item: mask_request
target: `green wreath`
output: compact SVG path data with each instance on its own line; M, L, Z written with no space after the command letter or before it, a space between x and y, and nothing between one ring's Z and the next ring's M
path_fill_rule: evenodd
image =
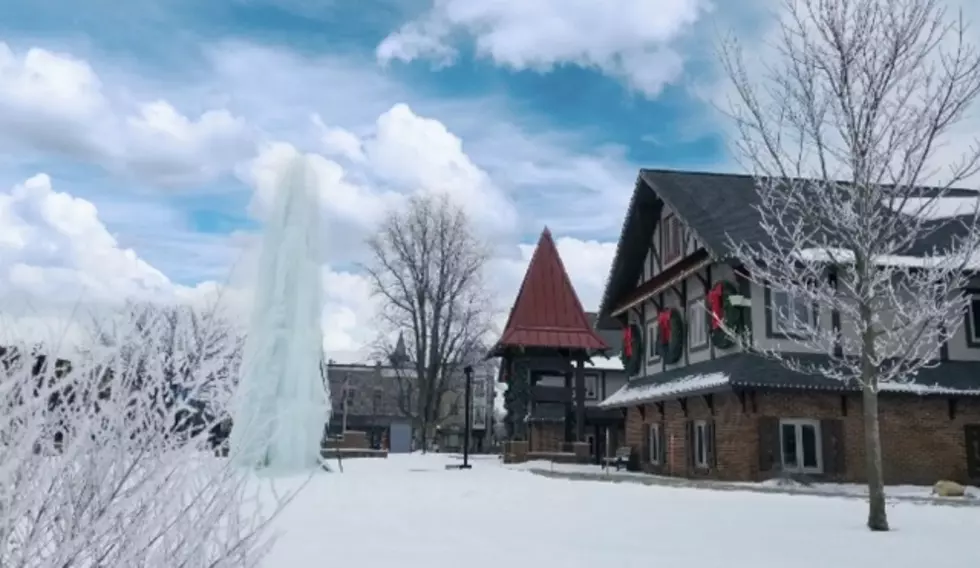
M624 328L623 339L623 348L620 355L625 370L628 376L635 376L640 372L643 359L643 349L644 345L641 328L633 323Z
M667 308L659 313L657 318L658 338L658 353L663 359L666 364L678 363L683 355L685 327L683 319L678 310Z
M726 332L725 328L735 332L741 332L745 327L745 318L743 309L732 304L731 297L738 295L738 288L730 281L720 281L713 286L706 297L706 310L708 311L711 340L714 346L719 349L729 349L735 345L735 341L730 333Z

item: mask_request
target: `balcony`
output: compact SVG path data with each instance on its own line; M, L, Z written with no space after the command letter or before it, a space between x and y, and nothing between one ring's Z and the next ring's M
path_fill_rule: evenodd
M567 403L572 401L572 389L563 387L549 386L543 386L535 385L532 389L532 399L537 402L552 402Z

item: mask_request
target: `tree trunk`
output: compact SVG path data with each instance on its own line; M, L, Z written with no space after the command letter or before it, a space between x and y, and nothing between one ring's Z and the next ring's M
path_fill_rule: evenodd
M889 527L887 519L884 489L879 425L877 392L868 386L863 389L863 407L866 472L869 494L869 512L867 524L868 528L873 531L888 531Z

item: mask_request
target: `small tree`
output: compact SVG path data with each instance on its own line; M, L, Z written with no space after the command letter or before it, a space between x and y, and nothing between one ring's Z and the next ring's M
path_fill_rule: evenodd
M761 79L751 75L736 42L727 44L723 57L737 93L732 112L739 130L738 151L756 177L764 245L736 242L730 245L754 279L801 313L791 320L790 336L813 350L827 355L826 363L809 364L780 352L767 353L794 369L826 376L861 388L864 419L864 445L870 498L868 528L887 531L877 399L880 388L912 379L920 369L937 361L940 346L961 326L968 275L964 270L978 246L976 205L956 215L944 215L951 187L976 173L979 153L972 148L955 163L941 164L937 152L980 91L980 56L965 40L967 28L961 19L951 19L936 0L784 0L777 59ZM825 317L810 318L813 308L825 315L840 314L840 326L827 325Z
M411 198L407 207L388 216L375 236L368 241L373 260L365 269L373 284L374 293L381 299L381 319L385 328L404 332L404 349L396 349L398 343L382 338L379 343L380 354L387 360L399 361L396 371L401 409L413 422L421 437L421 449L426 450L436 428L448 418L456 407L449 398L456 396L463 367L484 351L484 339L490 327L491 306L483 278L483 271L489 257L489 247L477 237L466 214L446 197L419 196Z
M5 345L0 364L0 566L15 568L123 566L258 567L271 542L265 530L268 522L290 497L267 495L249 473L208 453L207 431L214 422L208 419L199 431L177 428L187 407L179 400L166 401L164 396L179 375L181 387L221 409L228 403L223 389L205 388L225 372L221 369L237 347L232 340L206 358L172 347L173 336L195 335L187 319L178 319L177 325L154 309L156 316L132 319L132 312L117 314L100 327L99 338L65 360L43 360L26 345Z

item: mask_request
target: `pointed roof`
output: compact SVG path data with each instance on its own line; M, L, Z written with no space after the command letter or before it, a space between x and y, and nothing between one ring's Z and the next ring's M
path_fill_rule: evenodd
M502 350L508 347L535 347L590 350L607 349L607 344L592 328L567 274L549 229L545 227L536 246L503 333L492 351L492 355L500 355Z

